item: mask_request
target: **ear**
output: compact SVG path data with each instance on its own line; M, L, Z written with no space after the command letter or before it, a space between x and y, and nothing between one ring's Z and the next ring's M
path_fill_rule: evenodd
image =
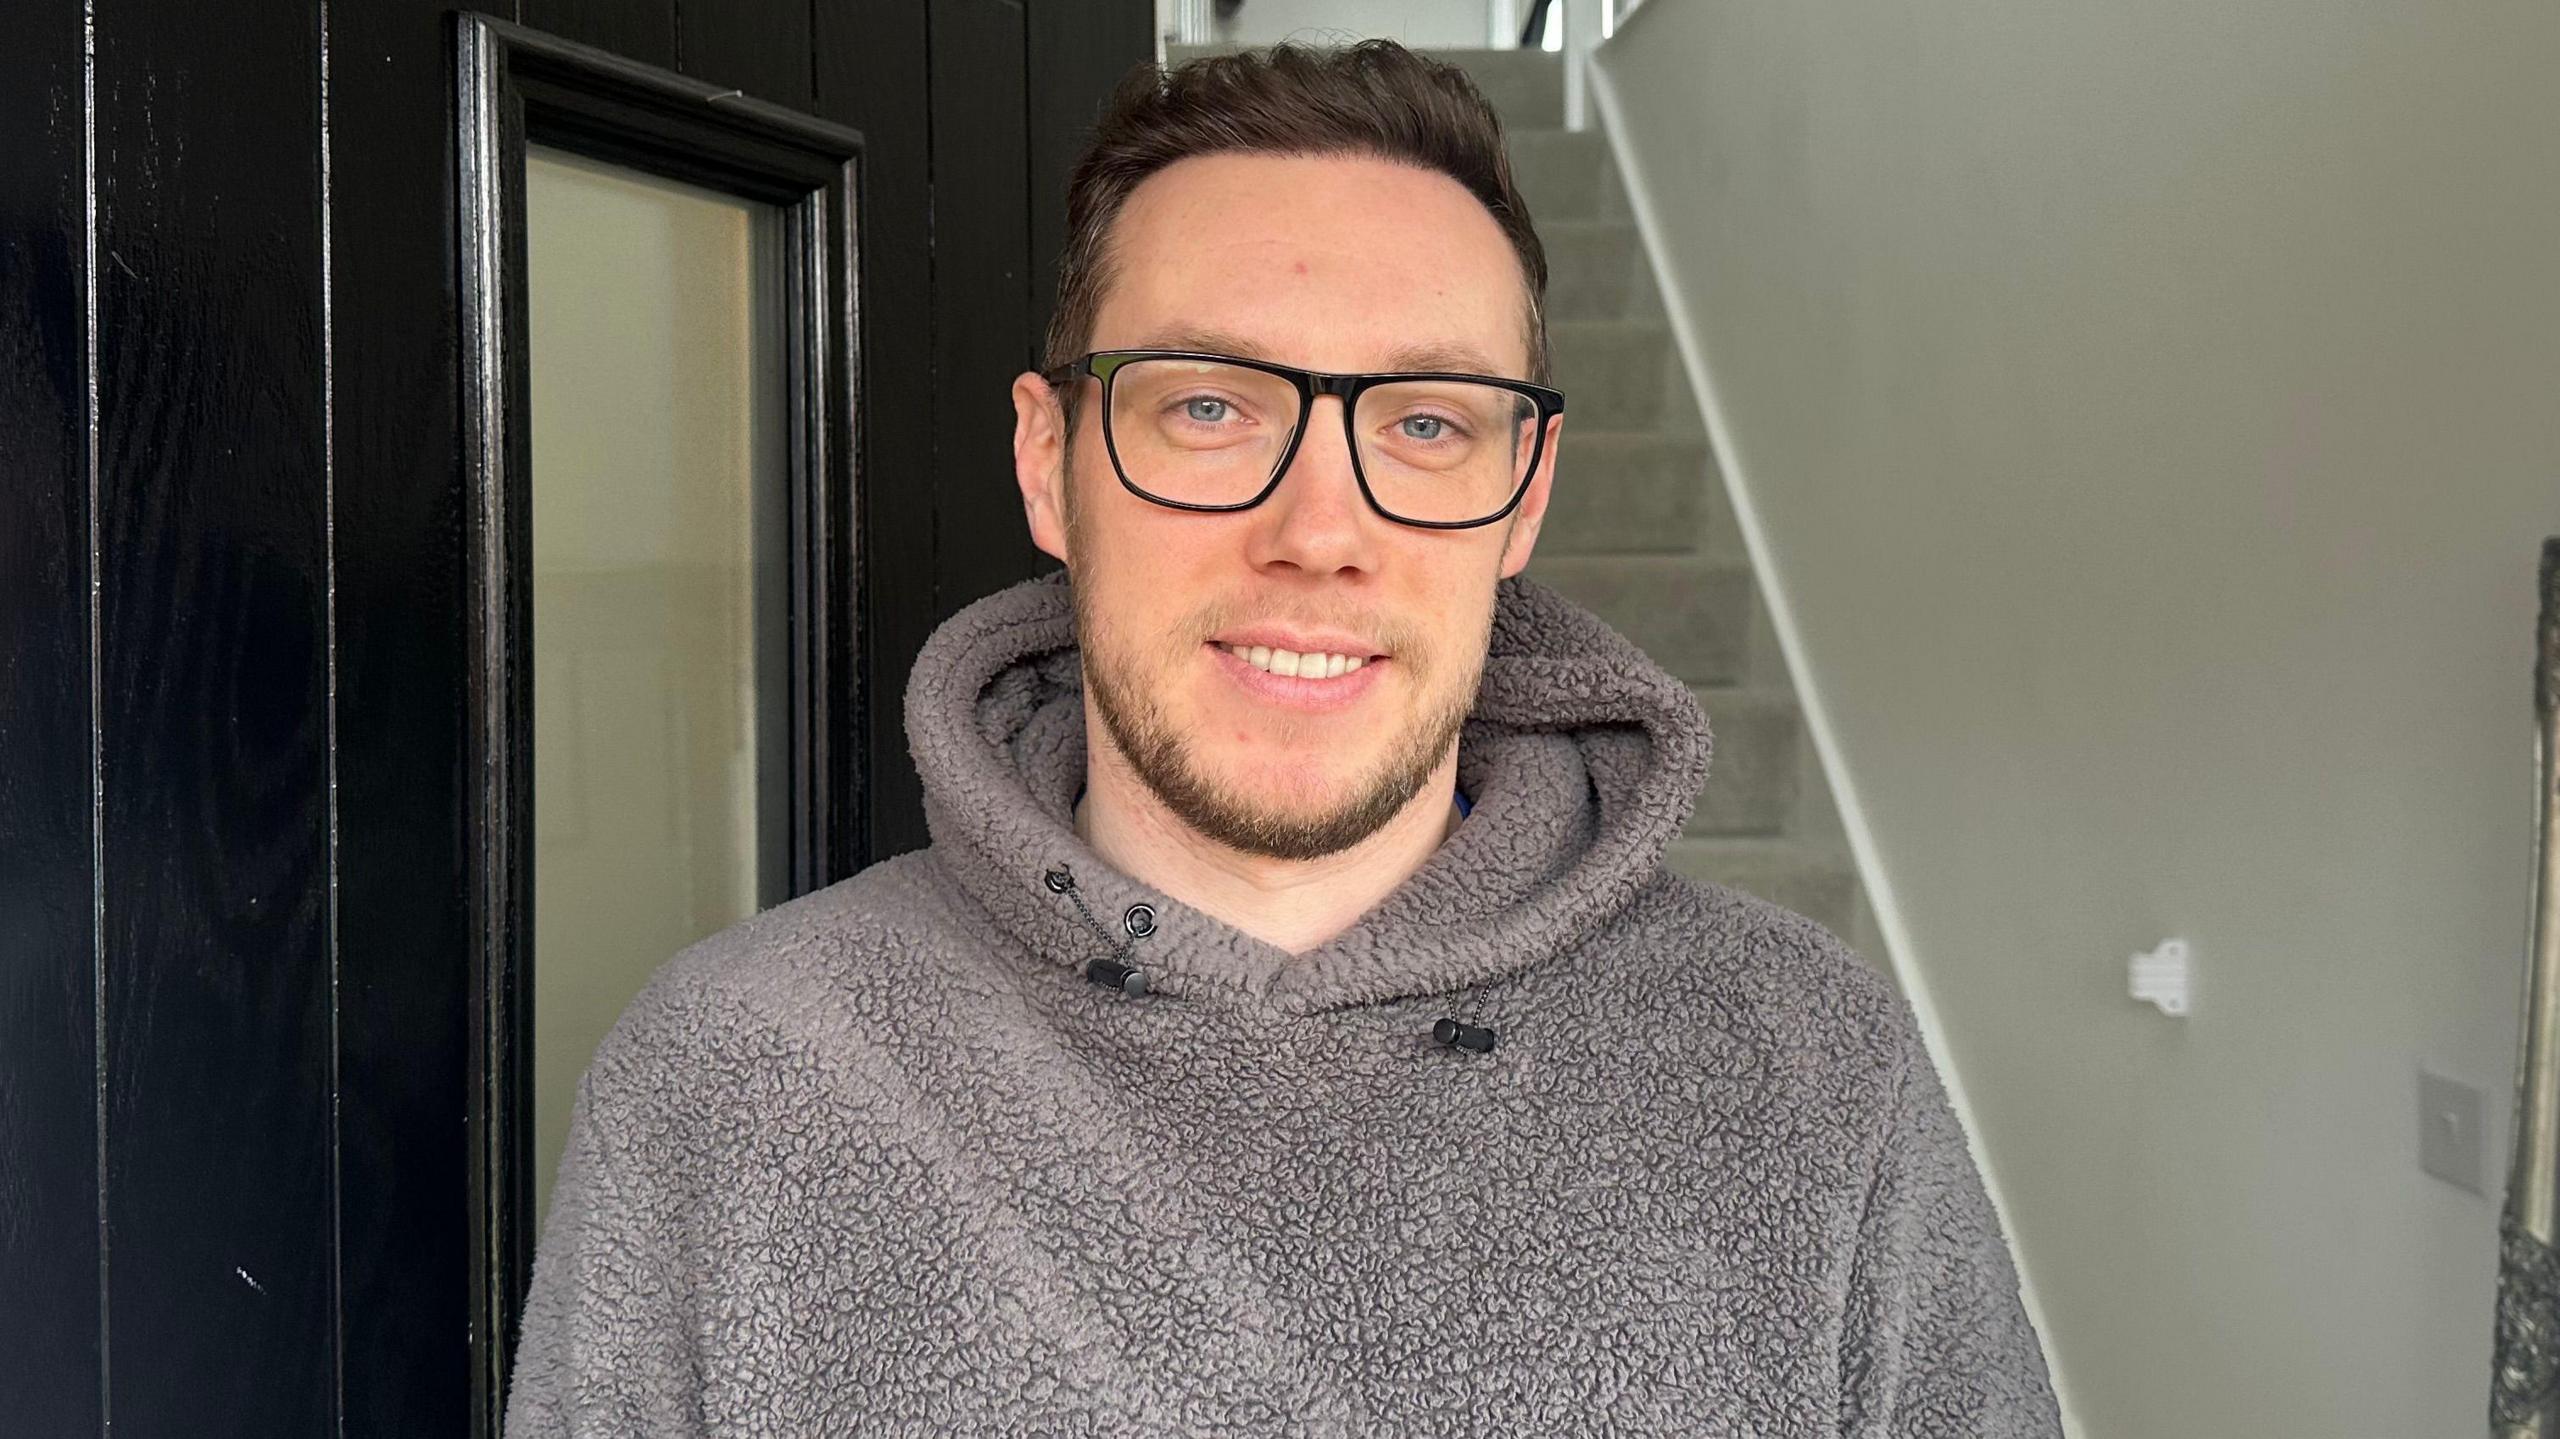
M1508 578L1518 575L1529 561L1549 500L1554 470L1560 446L1564 416L1558 413L1548 421L1544 447L1530 483L1512 517L1508 531L1499 576Z
M1045 378L1027 371L1014 379L1011 392L1016 418L1013 447L1017 482L1023 501L1030 536L1037 548L1064 563L1067 559L1064 487L1067 483L1065 419L1059 398Z

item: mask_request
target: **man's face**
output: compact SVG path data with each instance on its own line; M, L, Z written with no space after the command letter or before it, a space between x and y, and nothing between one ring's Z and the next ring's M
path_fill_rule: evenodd
M1102 441L1101 385L1084 379L1071 444L1047 384L1027 374L1015 382L1017 469L1035 542L1070 568L1089 711L1138 778L1195 832L1242 852L1299 860L1337 852L1367 837L1412 802L1449 756L1481 675L1497 580L1525 566L1545 507L1559 418L1526 496L1507 522L1435 532L1398 524L1372 511L1357 489L1338 398L1316 399L1303 442L1273 495L1253 510L1189 513L1148 502L1120 485ZM1114 225L1112 274L1089 347L1208 350L1329 371L1440 370L1527 377L1524 279L1510 245L1480 202L1448 176L1370 158L1222 155L1178 161L1135 189ZM1257 649L1327 657L1325 678L1286 677L1255 665Z

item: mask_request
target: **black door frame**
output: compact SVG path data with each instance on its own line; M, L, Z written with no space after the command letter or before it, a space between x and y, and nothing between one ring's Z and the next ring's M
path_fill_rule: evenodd
M856 461L860 417L858 219L864 142L857 131L491 16L460 12L454 20L463 350L463 456L470 489L472 870L472 1171L475 1418L496 1433L540 1219L533 1209L533 894L531 433L525 206L527 146L538 143L780 209L788 450L789 893L804 894L852 874L869 860L860 825L864 731L858 655L863 538Z

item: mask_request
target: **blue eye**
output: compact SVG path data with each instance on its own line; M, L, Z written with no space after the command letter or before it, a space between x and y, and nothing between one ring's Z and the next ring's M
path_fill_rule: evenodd
M1447 426L1445 421L1438 416L1410 416L1402 422L1408 437L1418 440L1429 441L1440 439Z
M1226 417L1227 401L1210 397L1195 397L1185 402L1185 416L1193 421L1213 425Z

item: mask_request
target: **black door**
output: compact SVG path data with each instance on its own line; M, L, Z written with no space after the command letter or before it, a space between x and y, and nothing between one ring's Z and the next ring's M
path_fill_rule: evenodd
M1153 47L1145 0L530 0L476 20L422 0L227 6L42 0L14 7L0 57L0 1004L0 1432L284 1435L493 1433L533 1231L527 1073L530 710L540 674L524 586L523 347L505 302L525 247L506 189L527 143L753 201L774 215L784 400L774 654L788 717L776 731L765 899L819 885L923 839L898 708L908 662L941 615L1034 567L1010 484L1006 388L1045 324L1065 163L1108 84Z

